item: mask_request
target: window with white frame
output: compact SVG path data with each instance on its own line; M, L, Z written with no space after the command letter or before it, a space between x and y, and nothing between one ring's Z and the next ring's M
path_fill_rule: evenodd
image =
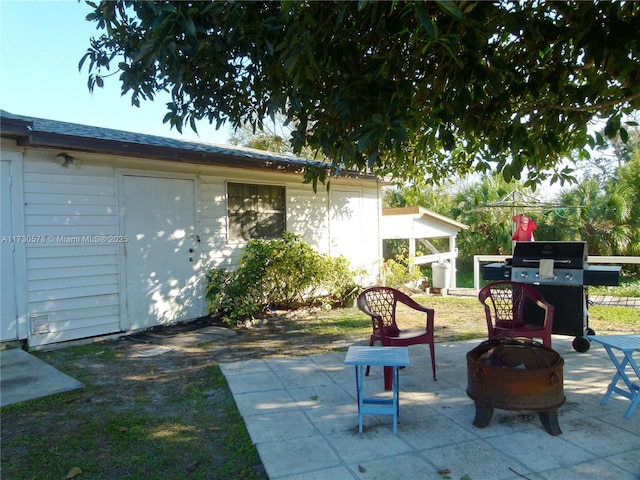
M253 239L271 239L281 237L286 229L285 192L285 186L251 184L227 182L227 198L228 232L230 241L245 241Z

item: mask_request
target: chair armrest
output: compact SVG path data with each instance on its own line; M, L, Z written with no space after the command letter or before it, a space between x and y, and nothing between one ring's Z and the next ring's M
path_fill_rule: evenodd
M381 318L376 314L372 312L368 309L367 304L363 301L358 301L358 307L361 311L367 315L368 315L373 318L371 319L376 319L376 317Z
M544 328L546 328L552 324L555 310L554 306L547 301L542 295L542 294L529 285L525 285L523 293L524 293L525 297L532 301L535 305L542 309L545 313L543 323Z
M435 313L433 308L424 307L427 314L426 329L427 333L428 332L434 333L434 317Z
M536 305L545 311L544 319L543 321L543 325L545 328L550 324L552 324L555 310L554 306L542 299L538 299L534 301Z
M427 313L426 326L427 331L434 331L434 316L435 312L433 308L424 306L420 304L410 297L405 295L397 298L398 302L402 303L408 307L419 311Z
M407 295L402 294L402 296L398 295L396 296L397 301L406 305L407 306L416 310L424 312L433 311L433 308L422 305L417 302L412 298Z
M488 330L489 338L492 338L494 335L494 325L492 319L491 307L486 303L486 299L482 302L483 308L484 306L485 319L487 326Z
M384 327L384 322L383 318L379 315L374 313L367 308L367 304L359 298L358 305L359 309L365 314L371 317L372 321L377 325L378 333L379 334L383 344L386 339L386 330Z

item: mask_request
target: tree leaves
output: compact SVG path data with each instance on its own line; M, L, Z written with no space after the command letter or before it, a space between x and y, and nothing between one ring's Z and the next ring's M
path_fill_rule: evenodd
M607 120L604 136L628 141L628 133L621 123L623 116L640 107L637 25L640 21L640 2L567 3L563 2L370 2L140 2L121 0L90 5L94 10L86 17L107 32L83 55L78 68L89 67L89 88L100 87L111 62L119 62L123 94L130 94L134 105L162 90L171 90L173 98L164 120L179 130L201 119L240 126L246 123L257 125L280 110L296 125L291 142L298 153L305 147L324 152L336 168L351 168L420 181L436 181L452 173L491 167L502 172L505 179L520 178L524 172L532 185L554 174L554 167L575 151L602 142L586 128L597 115Z

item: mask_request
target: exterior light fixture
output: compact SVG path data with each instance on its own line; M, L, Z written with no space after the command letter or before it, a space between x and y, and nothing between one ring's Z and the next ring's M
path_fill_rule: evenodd
M57 155L56 160L61 166L68 168L72 166L75 166L77 162L76 158L75 158L71 156L66 153L61 153Z

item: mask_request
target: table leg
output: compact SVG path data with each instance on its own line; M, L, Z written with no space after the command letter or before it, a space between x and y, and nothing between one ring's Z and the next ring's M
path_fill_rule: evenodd
M629 379L629 386L631 394L631 404L625 415L625 418L630 418L633 413L640 403L640 383L633 383ZM633 357L633 352L625 352L625 358L634 371L639 381L640 382L640 373L640 369L637 364Z
M612 394L617 388L617 384L621 378L624 379L625 383L629 386L629 382L626 376L625 369L628 361L625 355L622 362L618 361L611 347L605 345L605 349L612 362L616 368L616 372L612 380L607 387L607 391L601 402L602 405L608 404L607 403Z
M640 381L640 370L633 357L633 352L624 352L624 357L622 361L619 361L613 352L610 346L604 345L605 349L616 368L617 372L608 387L606 393L601 402L602 405L606 405L613 392L615 392L631 400L631 404L625 415L626 418L630 418L640 402L640 385L634 384L628 376L625 370L628 364L631 366ZM627 388L627 391L617 386L618 382L622 379Z
M625 418L630 418L635 410L640 404L640 385L633 385L632 388L632 399L631 404L625 415Z
M397 426L399 414L399 367L394 365L393 370L393 407L395 408L393 422L393 433L397 435Z
M356 380L357 392L358 414L358 423L359 433L362 433L363 429L363 415L362 411L363 391L363 383L362 366L358 364L355 368Z
M384 378L384 387L386 391L391 391L393 387L392 388L393 378L393 371L395 367L388 366L384 366L383 368Z

